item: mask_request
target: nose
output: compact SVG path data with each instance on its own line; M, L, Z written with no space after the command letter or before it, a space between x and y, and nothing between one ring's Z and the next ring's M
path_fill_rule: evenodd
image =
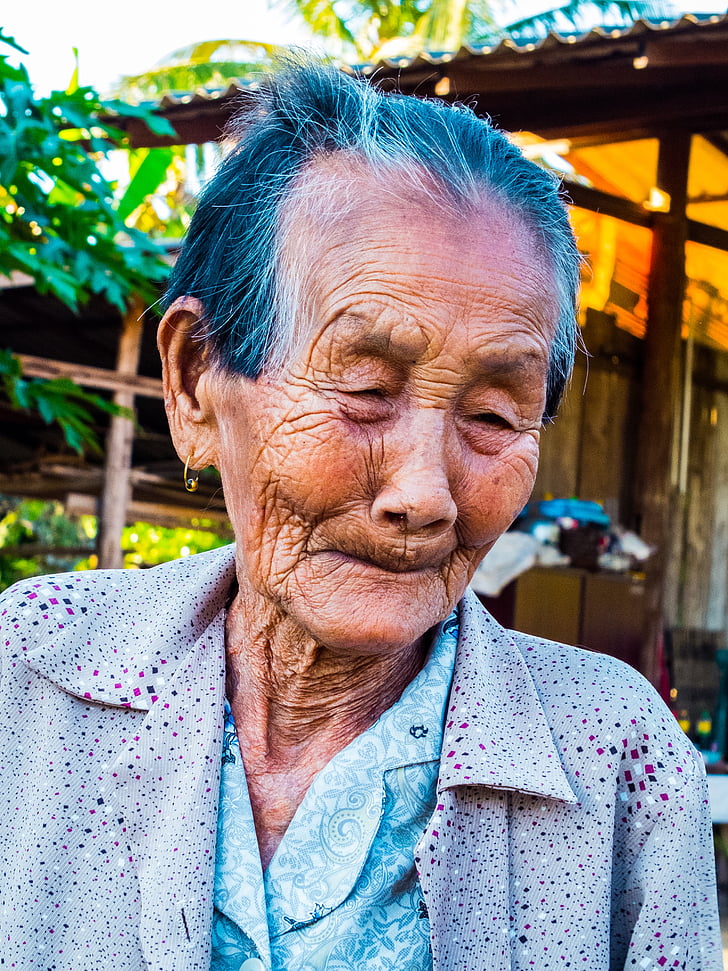
M423 420L408 424L400 445L384 442L384 468L379 490L371 506L371 517L378 526L395 526L403 532L425 531L437 534L450 528L456 522L458 510L448 480L444 423L441 417L438 421Z

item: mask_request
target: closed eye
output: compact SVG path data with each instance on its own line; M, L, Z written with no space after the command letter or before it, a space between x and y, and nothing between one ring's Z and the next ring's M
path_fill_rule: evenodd
M344 393L349 395L361 398L369 398L384 399L386 396L384 390L377 388L366 388L362 389L349 390Z
M385 389L374 387L365 387L342 390L340 400L343 411L350 419L358 423L371 423L387 420L393 415L393 398Z
M480 424L488 425L495 428L510 430L514 429L512 423L502 416L495 413L486 412L474 415L472 419L476 421Z

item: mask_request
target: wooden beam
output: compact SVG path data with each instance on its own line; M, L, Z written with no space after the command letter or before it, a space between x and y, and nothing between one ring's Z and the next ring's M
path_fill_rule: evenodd
M38 463L34 459L25 470L19 469L2 475L2 491L10 495L55 499L66 502L69 496L83 495L88 498L82 512L98 514L98 497L102 495L104 483L104 468L83 462L75 463L69 455ZM199 491L191 495L183 491L178 461L173 479L163 475L151 473L144 469L132 469L128 475L135 497L128 507L127 524L133 517L140 518L138 511L144 504L177 509L179 516L189 522L191 518L227 519L222 489L213 477L210 483L201 479Z
M720 202L728 202L728 192L723 192L717 193L703 192L698 195L690 197L688 201L692 205L710 204Z
M501 95L462 92L461 101L477 100L476 112L490 114L499 125L509 130L525 129L549 138L561 137L584 138L597 133L609 133L614 141L620 141L623 132L630 132L633 137L657 137L660 129L687 130L697 132L708 131L724 125L728 109L728 95L724 96L722 103L716 103L704 86L688 94L690 86L686 79L682 91L638 90L612 91L609 78L605 80L601 89L585 90L583 79L583 97L572 96L565 104L560 92L549 92L528 101L527 91L505 92ZM724 77L713 81L716 86L727 87L728 79ZM574 88L579 89L579 81L575 79Z
M654 214L631 200L613 195L609 193L576 183L565 181L563 186L566 197L576 206L591 211L606 215L633 224L649 228L653 225Z
M65 546L37 543L29 543L10 546L4 546L0 548L0 557L28 558L52 556L57 557L76 557L81 558L93 555L95 551L93 547L83 546Z
M120 568L123 564L123 554L121 548L121 534L126 523L127 507L131 497L130 475L134 427L133 420L116 414L111 420L106 442L106 458L99 521L98 552L101 569ZM137 300L133 300L123 320L118 350L117 373L133 376L137 372L143 329L143 304ZM117 390L114 395L114 402L121 407L132 409L134 405L134 393L127 390Z
M183 500L178 504L132 500L127 507L128 514L127 518L128 522L141 521L166 526L183 526L189 528L203 528L192 526L192 520L209 520L216 524L218 534L232 538L232 530L225 510L207 508L203 509L191 507ZM96 514L96 504L93 497L82 493L69 493L66 499L66 511L71 515L91 514Z
M114 391L154 398L163 399L163 392L161 380L156 378L118 372L103 368L50 359L26 354L18 354L25 375L32 377L45 378L67 377L84 387Z
M655 214L629 199L619 197L591 187L565 181L563 185L564 191L571 204L584 209L613 217L634 225L652 228L655 222ZM724 251L728 251L728 230L714 226L692 219L686 219L686 239ZM687 199L686 204L693 203L695 199Z
M638 528L643 539L657 549L646 566L646 628L641 670L656 684L659 680L658 659L664 624L665 587L670 571L673 552L676 548L677 518L676 497L672 479L673 440L676 405L680 399L682 310L685 285L685 261L687 184L691 139L689 134L670 134L660 139L657 179L658 188L670 195L671 207L669 213L655 213L648 291L648 311L638 444L635 507L638 511Z
M687 235L689 240L698 243L724 251L728 251L728 230L706 224L692 220L687 220Z
M0 290L5 289L11 289L21 287L32 286L34 283L34 279L31 275L18 271L11 271L8 275L0 274Z

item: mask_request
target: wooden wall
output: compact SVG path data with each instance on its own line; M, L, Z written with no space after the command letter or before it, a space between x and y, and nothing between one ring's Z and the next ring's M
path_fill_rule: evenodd
M534 494L535 499L550 494L559 497L576 496L580 498L600 502L613 520L632 527L632 491L637 424L635 418L638 405L642 342L616 327L610 315L588 310L583 335L589 357L579 354L571 385L557 420L543 431L541 461Z
M643 342L616 328L610 315L588 310L584 336L590 357L580 355L569 392L556 422L543 431L542 456L533 498L575 496L600 502L614 520L631 529L637 529L634 500L636 445L641 390ZM699 345L695 348L686 489L681 496L676 482L674 501L675 553L668 566L665 626L723 632L728 631L728 354ZM672 402L679 411L680 402Z
M682 564L675 586L677 595L668 606L668 624L717 631L728 631L728 354L699 346L696 351L692 400L687 489L682 501L682 522L675 525L681 530Z

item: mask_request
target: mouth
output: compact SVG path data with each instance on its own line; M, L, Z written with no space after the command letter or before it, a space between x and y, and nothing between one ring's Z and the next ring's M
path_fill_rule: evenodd
M355 553L337 549L325 549L316 553L343 564L349 564L381 572L400 575L430 573L441 568L444 562L448 559L449 553L420 550L378 551L374 554L370 553Z

